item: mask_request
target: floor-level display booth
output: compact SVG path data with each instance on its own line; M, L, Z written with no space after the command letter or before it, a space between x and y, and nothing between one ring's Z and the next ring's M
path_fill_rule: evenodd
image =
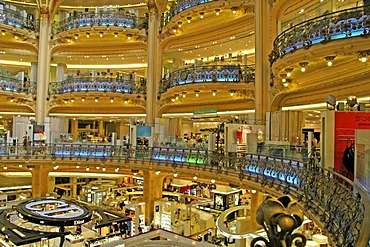
M42 198L34 198L22 202L10 209L0 210L0 238L5 246L55 246L76 247L85 246L88 239L92 240L101 237L101 229L105 227L110 227L123 224L131 220L131 219L122 215L96 207L91 207L86 204L80 202L49 197ZM105 238L115 237L118 231L113 234L105 235Z

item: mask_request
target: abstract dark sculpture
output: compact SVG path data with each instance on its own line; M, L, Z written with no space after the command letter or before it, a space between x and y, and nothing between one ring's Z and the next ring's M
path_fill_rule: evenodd
M306 245L306 238L302 234L298 233L292 234L293 230L300 226L303 222L304 217L296 202L289 196L283 196L277 199L270 196L268 196L257 210L256 220L258 224L262 225L268 236L268 240L262 237L254 238L251 243L251 247L257 247L262 246L257 242L263 241L267 247L290 247L294 240L295 246L302 247Z

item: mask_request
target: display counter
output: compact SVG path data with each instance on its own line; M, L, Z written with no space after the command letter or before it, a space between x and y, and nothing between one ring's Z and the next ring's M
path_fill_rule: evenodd
M83 236L79 235L66 235L65 238L64 247L84 247L85 239Z

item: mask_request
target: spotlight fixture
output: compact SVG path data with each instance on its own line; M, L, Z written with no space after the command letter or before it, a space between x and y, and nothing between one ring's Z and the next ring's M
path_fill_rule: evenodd
M191 21L192 17L188 16L187 18L187 22L190 23L191 23ZM5 35L4 33L3 35Z
M124 101L124 104L128 104L128 100L126 98Z
M78 169L81 167L77 165L75 168Z
M6 31L4 30L2 30L1 33L4 37L6 35Z
M114 98L110 98L110 102L113 103L114 102Z
M211 182L213 185L215 183L215 179L212 179Z
M86 171L89 171L91 169L88 167L86 167Z
M119 170L119 168L115 168L115 172L118 172Z
M17 41L19 38L19 36L18 35L14 35L14 37Z
M290 82L292 81L290 79L286 79L285 82L283 82L284 87L288 87Z
M75 99L73 98L71 98L71 103L74 103Z
M99 36L102 37L103 37L103 32L99 32Z
M69 102L67 100L63 100L64 104L67 104Z
M16 98L12 97L9 99L11 100L9 101L13 103L15 99Z
M174 102L175 102L175 98L172 98L171 101Z
M215 9L216 13L216 16L219 16L220 14L220 9Z
M179 94L175 94L175 100L179 100Z
M238 7L232 7L231 10L233 14L236 14L237 8Z
M182 26L182 22L177 22L178 26L178 28L181 28Z
M74 38L77 40L79 36L78 34L74 34Z
M212 90L212 95L215 96L216 96L216 94L217 90Z
M308 62L302 62L298 64L301 66L301 71L304 72L306 71L306 67L308 64Z
M364 63L367 61L367 56L369 56L370 54L370 50L363 50L365 51L360 51L358 54L359 60Z
M90 33L88 32L86 32L86 38L89 38L90 37Z
M175 173L172 175L176 178L178 175L179 174Z
M229 93L231 97L232 95L232 98L235 94L235 90L230 90Z
M5 170L7 170L7 166L6 165L2 168Z
M197 176L195 176L194 175L193 180L197 180Z
M98 102L99 101L99 97L95 97L95 102Z
M198 97L199 97L199 91L197 90L195 91L193 92L195 92L195 96Z
M128 34L126 35L128 40L131 40L132 36L132 34Z
M83 102L85 102L85 97L82 97L81 100Z
M285 71L287 72L286 76L289 77L291 76L291 72L293 71L293 68L286 68Z
M71 39L69 38L67 38L67 42L70 43L71 41Z
M155 174L158 175L162 172L160 171L156 171Z
M356 105L358 104L357 97L352 95L353 96L349 96L348 95L347 100L346 102L349 107L352 108Z
M282 78L281 80L284 84L286 81L287 74L280 74L281 79Z
M116 31L114 34L115 39L116 38L118 37L118 33Z
M329 95L326 97L327 109L332 110L334 110L336 105L336 97L333 95Z
M206 13L203 12L198 13L200 14L200 18L203 19L204 18L204 14Z
M327 61L327 65L330 66L332 66L333 62L332 62L335 58L335 56L326 56L325 59Z
M103 172L107 170L106 169L104 166L102 169Z
M185 98L186 98L186 92L182 92L182 97Z
M136 169L135 169L132 169L131 171L135 177L138 173L140 171Z
M172 29L175 34L177 32L177 28L175 27L172 28Z

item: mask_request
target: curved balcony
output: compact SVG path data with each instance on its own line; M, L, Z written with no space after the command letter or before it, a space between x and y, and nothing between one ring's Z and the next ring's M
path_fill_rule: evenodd
M66 31L83 27L89 27L104 26L109 27L109 26L126 28L135 29L147 29L147 18L139 17L135 15L126 13L112 12L106 12L96 13L92 12L84 13L76 13L68 18L57 23L54 23L53 30L54 33L58 33Z
M29 15L29 17L24 17L20 15L19 16L19 12L17 12L9 10L1 10L0 13L0 23L2 23L6 25L9 25L16 28L25 29L32 31L36 31L38 27L37 22L34 20L32 15Z
M130 80L126 80L115 78L105 78L97 77L88 76L82 77L70 78L63 81L57 82L51 82L49 85L49 94L51 95L68 93L77 92L109 92L118 93L141 94L146 94L146 84L145 80L141 81Z
M7 92L18 93L35 94L36 92L36 82L25 81L7 77L0 77L0 90Z
M172 18L183 11L184 11L192 7L200 5L206 3L215 1L213 0L180 0L173 4L168 11L165 12L163 18L163 24L166 25L171 19Z
M255 81L255 71L254 67L250 66L240 65L214 65L210 66L203 66L197 67L185 68L166 74L160 82L158 94L164 93L169 89L176 86L197 83L215 83L219 82L238 83L249 83Z
M367 37L370 33L370 6L363 7L358 7L344 10L328 14L303 22L288 29L282 33L275 39L272 52L270 53L269 58L271 66L276 60L283 58L286 54L291 53L299 49L306 49L315 44L324 44L334 40L343 39L353 37Z
M138 148L122 146L115 146L100 144L51 144L47 146L24 146L0 145L0 162L4 162L7 170L19 169L20 162L24 161L30 170L34 165L29 165L28 161L32 158L32 164L37 164L37 159L44 163L46 159L54 160L53 164L59 164L58 169L63 170L63 165L68 171L68 161L73 167L77 160L84 167L83 160L89 161L84 165L94 166L95 162L106 169L110 168L110 163L117 173L117 165L123 169L147 169L151 167L172 173L177 172L191 176L195 171L199 177L216 176L224 182L235 182L273 194L288 194L298 201L303 211L308 214L327 232L332 245L340 247L357 246L369 246L370 233L368 229L369 221L370 197L364 187L332 171L305 163L300 161L249 154L239 157L232 153L228 154L222 154L214 152L186 149L164 148Z

